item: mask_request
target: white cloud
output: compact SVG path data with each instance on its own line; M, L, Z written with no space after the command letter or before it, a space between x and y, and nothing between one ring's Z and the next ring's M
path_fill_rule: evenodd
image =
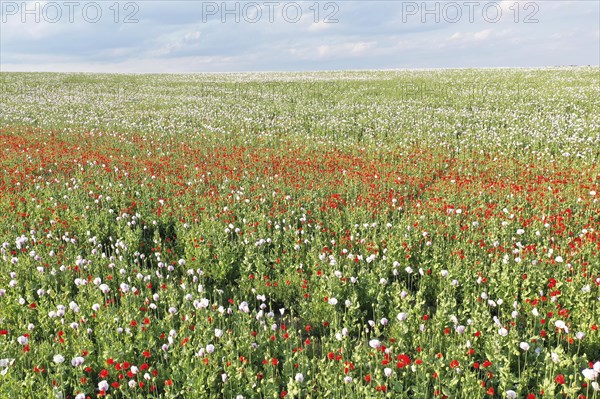
M310 24L307 30L310 32L321 32L326 30L332 27L333 24L324 22L325 21L320 21L316 23L314 23L314 22Z
M376 47L377 42L373 41L357 41L357 42L330 44L323 44L312 47L300 47L298 46L288 49L289 54L298 59L303 60L310 60L314 61L319 60L329 60L355 58L367 54Z
M597 18L600 8L599 2L558 0L534 3L539 6L538 23L525 25L522 19L532 11L529 0L503 0L499 2L504 14L498 24L481 19L481 6L476 9L475 22L469 22L466 13L458 23L435 22L421 23L420 15L416 15L407 22L402 20L401 6L394 3L374 0L367 6L358 2L339 2L338 23L324 23L326 10L322 10L317 23L311 10L312 2L301 3L305 6L301 20L292 24L282 19L280 9L275 14L275 21L270 23L265 13L259 23L235 22L232 17L224 24L218 14L207 22L202 20L201 7L193 2L170 2L165 1L141 2L137 24L113 23L109 8L111 2L101 3L107 17L94 25L80 20L72 24L63 19L58 23L22 23L19 15L0 25L0 69L6 70L158 72L335 69L419 67L535 66L565 64L597 64L599 57L598 42L600 38ZM519 24L514 21L514 9L519 9Z
M447 40L448 44L467 45L479 43L487 40L492 37L492 29L486 29L481 31L473 32L456 32L451 35Z
M74 72L139 73L166 73L183 72L216 71L232 72L241 66L249 69L248 61L240 57L214 57L183 57L175 59L134 58L121 62L99 62L75 61L61 57L53 57L35 60L27 59L21 59L26 63L12 64L2 64L2 71L19 71L30 72L41 71ZM40 68L40 61L44 66Z
M351 46L350 52L355 55L361 55L367 52L376 46L376 42L374 41L361 41L356 43Z

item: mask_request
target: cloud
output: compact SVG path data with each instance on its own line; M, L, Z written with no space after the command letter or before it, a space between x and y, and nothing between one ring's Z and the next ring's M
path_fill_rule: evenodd
M450 42L457 42L461 44L466 44L473 43L482 42L490 38L492 33L492 29L485 29L480 31L474 32L456 32L451 35L449 39Z
M309 25L308 30L310 32L321 32L326 30L330 28L332 25L331 23L327 23L323 21L321 21L314 23L314 22Z
M310 47L300 46L294 46L288 49L288 54L296 59L308 61L330 60L355 59L366 56L377 46L377 42L373 41L352 41L350 42L345 42L326 44L319 44Z
M237 7L228 3L229 15L217 1L218 10L207 8L208 2L168 1L136 1L137 8L126 9L121 1L118 16L110 8L114 2L98 2L102 8L102 18L93 24L76 9L73 22L68 21L65 13L57 23L35 22L29 14L24 23L20 14L8 15L5 1L0 9L0 70L163 72L286 70L322 70L333 69L510 66L533 66L565 64L598 64L600 58L598 16L600 8L599 2L557 0L550 2L534 2L539 9L531 8L532 1L504 0L497 2L503 13L500 21L492 22L482 16L482 7L476 8L473 21L469 21L467 8L462 10L462 19L449 21L446 15L439 15L439 24L431 16L424 21L419 11L407 17L405 3L375 0L367 2L327 2L295 1L301 6L297 21L291 8L284 14L285 0L270 13L264 5L259 13L241 1ZM525 23L523 19L534 10L537 23ZM124 23L127 16L138 22ZM43 1L41 7L51 2Z

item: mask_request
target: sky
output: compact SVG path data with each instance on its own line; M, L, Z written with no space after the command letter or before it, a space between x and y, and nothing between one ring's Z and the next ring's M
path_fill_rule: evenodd
M96 0L18 1L0 0L0 72L17 71L157 73L280 71L504 67L535 67L573 65L600 65L600 0L584 0L406 1L402 0L332 1L289 1L285 0L229 1L176 1L160 0L140 1Z

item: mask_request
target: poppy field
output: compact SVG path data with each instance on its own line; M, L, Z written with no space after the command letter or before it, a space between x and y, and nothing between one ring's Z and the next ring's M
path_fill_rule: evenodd
M586 68L152 75L0 73L0 398L220 398L229 399L272 398L600 398L600 69Z

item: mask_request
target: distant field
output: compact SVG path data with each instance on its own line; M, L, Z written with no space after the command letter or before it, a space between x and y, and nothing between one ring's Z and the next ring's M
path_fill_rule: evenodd
M540 398L600 398L600 68L558 68L554 69L512 69L243 74L152 75L0 73L0 398Z

